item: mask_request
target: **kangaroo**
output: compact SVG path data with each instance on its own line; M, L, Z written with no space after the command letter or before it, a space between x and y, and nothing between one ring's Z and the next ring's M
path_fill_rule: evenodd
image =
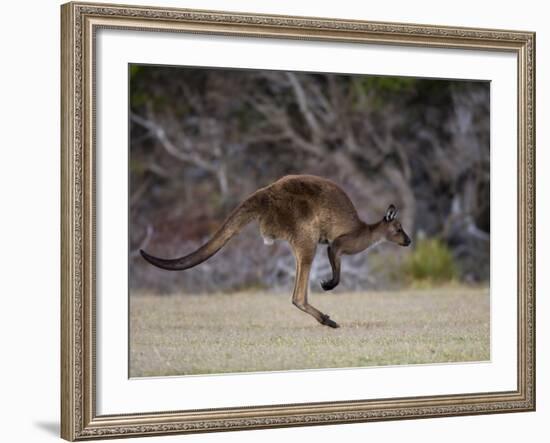
M246 225L254 220L258 221L261 234L266 244L272 244L275 239L285 240L290 244L296 261L296 274L292 302L299 309L311 315L321 324L334 328L340 327L337 323L308 303L309 274L318 244L328 244L327 252L332 270L332 279L321 282L321 287L326 291L334 289L340 282L341 258L342 254L356 254L383 241L389 241L402 246L409 246L411 241L396 218L398 212L393 204L389 206L383 218L374 224L367 224L360 219L355 208L350 199L338 185L325 178L308 175L288 175L255 192L234 209L207 243L192 253L176 259L164 259L155 257L142 250L139 251L145 260L157 267L173 271L189 269L207 260L220 250L224 245Z

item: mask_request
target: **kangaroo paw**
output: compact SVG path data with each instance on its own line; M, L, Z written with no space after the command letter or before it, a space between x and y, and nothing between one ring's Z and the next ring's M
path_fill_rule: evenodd
M332 320L331 320L329 316L325 314L323 314L321 324L328 326L332 328L338 328L340 327L337 323Z
M334 289L337 285L337 283L334 283L333 280L325 280L321 281L321 286L323 290L328 291Z

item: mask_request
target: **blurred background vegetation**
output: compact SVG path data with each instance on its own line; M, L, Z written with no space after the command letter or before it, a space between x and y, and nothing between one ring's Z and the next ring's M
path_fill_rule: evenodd
M374 251L344 258L342 282L337 290L359 290L449 283L489 283L490 193L490 84L486 82L331 74L130 65L130 288L154 293L227 291L254 288L277 288L293 286L294 262L288 247L282 243L264 247L256 226L249 226L208 262L185 272L165 272L146 264L138 254L141 247L158 256L173 257L187 254L205 242L232 209L249 194L287 174L304 173L327 177L338 183L349 195L363 220L371 223L380 219L389 203L397 205L404 228L414 238L411 249L383 244ZM320 245L312 273L313 289L331 273L324 247Z

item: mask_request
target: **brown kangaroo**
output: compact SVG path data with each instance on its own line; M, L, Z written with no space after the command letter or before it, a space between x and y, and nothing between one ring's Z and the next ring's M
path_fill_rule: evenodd
M332 270L332 279L320 282L323 290L331 290L340 283L340 260L342 254L356 254L383 241L389 241L406 247L412 242L396 218L397 210L393 204L389 206L382 220L373 224L367 224L360 219L354 206L344 191L332 181L320 177L307 175L288 175L255 192L238 206L228 217L208 242L191 254L175 259L163 259L152 256L140 249L141 254L150 263L165 270L184 270L195 266L210 258L247 224L254 220L258 220L261 234L266 244L272 244L274 239L286 240L290 244L296 260L296 275L292 301L295 306L314 317L320 323L336 329L340 326L307 302L309 275L318 243L328 244L328 256Z

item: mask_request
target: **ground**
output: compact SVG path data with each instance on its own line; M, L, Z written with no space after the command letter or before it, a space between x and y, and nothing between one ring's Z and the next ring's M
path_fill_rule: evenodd
M309 301L340 324L339 330L319 325L315 320L292 305L289 294L257 291L211 295L172 295L166 296L139 294L130 296L130 377L328 368L457 362L486 361L490 359L490 309L488 288L455 287L451 288L381 292L313 293Z

